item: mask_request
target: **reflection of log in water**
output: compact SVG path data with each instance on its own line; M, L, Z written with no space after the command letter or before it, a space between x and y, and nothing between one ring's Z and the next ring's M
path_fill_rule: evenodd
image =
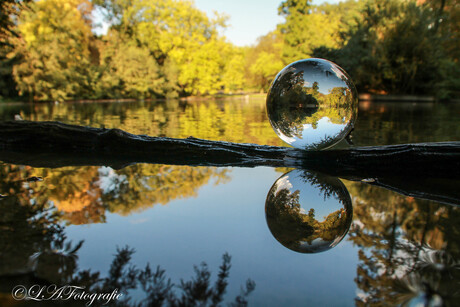
M250 167L261 166L305 168L353 180L359 180L369 178L379 178L373 184L384 186L412 196L427 198L460 205L460 197L457 191L443 185L437 186L439 181L433 180L428 193L419 191L420 184L427 178L443 178L456 181L460 172L460 142L408 144L321 151L306 151L283 147L242 144L203 140L194 138L178 139L133 135L118 129L91 128L54 122L39 122L16 121L0 123L0 160L10 163L23 164L40 167L59 167L73 165L106 165L118 168L136 163L145 163L223 167L228 166ZM399 180L402 175L405 179Z

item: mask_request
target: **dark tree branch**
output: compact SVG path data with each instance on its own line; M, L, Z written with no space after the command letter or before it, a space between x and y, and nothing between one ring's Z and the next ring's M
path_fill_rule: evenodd
M194 138L180 139L134 135L118 129L109 129L85 127L54 122L13 121L0 123L0 160L17 163L23 161L30 165L46 167L58 167L68 165L98 165L121 166L136 163L148 163L203 166L226 166L249 167L262 166L285 167L298 167L319 171L338 176L379 177L384 174L422 174L439 177L458 177L460 168L460 142L406 144L371 147L359 147L339 150L307 151L284 147L269 146L212 141Z
M421 184L413 184L431 178L445 178L450 182L458 180L460 173L460 142L407 144L371 147L358 147L339 150L307 151L284 147L268 146L211 141L193 138L179 139L134 135L118 129L109 129L85 127L65 124L57 122L42 122L14 121L0 123L0 161L16 164L23 164L39 167L55 167L85 165L104 165L119 168L136 163L144 163L223 167L227 166L248 167L262 166L303 168L353 180L370 179L376 184L413 196L421 194L416 188ZM458 191L447 197L447 202L459 201ZM408 190L403 187L409 185L415 186ZM429 195L437 195L435 191Z

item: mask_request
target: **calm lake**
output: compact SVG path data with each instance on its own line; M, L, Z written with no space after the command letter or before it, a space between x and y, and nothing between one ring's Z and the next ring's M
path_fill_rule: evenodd
M255 284L255 290L248 296L249 306L353 306L418 303L427 298L434 305L442 299L446 305L455 306L460 300L460 203L439 202L407 196L364 182L322 177L304 170L265 167L249 168L222 168L137 164L120 169L92 166L49 169L0 163L0 202L0 306L38 305L36 301L15 301L11 295L12 287L52 284L84 286L88 289L98 280L83 272L99 273L99 279L108 277L117 251L127 247L133 250L130 264L143 270L148 262L153 270L158 266L165 270L165 277L177 285L195 276L194 268L204 262L211 273L211 283L215 281L225 252L232 257L225 302L232 302L250 278ZM17 113L25 120L42 121L59 121L72 124L121 129L136 134L182 138L193 137L216 140L284 146L270 126L265 111L265 99L261 97L186 102L182 101L36 104L0 104L0 120L12 120ZM360 102L358 121L351 137L355 146L424 142L460 141L460 104L420 103L378 103ZM300 212L313 206L315 219L325 221L338 210L347 216L346 228L308 238L297 235L298 230L283 224L282 214L271 207L277 205L273 195L283 189L299 191ZM132 303L141 301L146 294L139 288L128 290ZM350 207L336 209L341 199L350 199ZM449 180L448 186L458 186L459 181ZM325 194L331 185L332 197ZM48 306L51 301L43 301L41 306Z

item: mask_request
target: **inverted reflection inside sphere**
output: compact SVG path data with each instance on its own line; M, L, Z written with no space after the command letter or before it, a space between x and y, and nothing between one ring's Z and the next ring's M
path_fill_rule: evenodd
M303 149L325 149L334 145L344 138L352 129L357 116L358 103L356 90L350 78L342 68L328 60L312 58L295 62L285 67L275 78L267 96L267 111L270 122L277 135L285 142L295 147Z
M284 246L294 251L302 253L318 253L329 249L335 246L344 238L351 224L352 216L352 205L348 191L338 178L334 177L316 174L301 170L294 170L284 175L277 180L268 193L265 208L267 224L274 237Z

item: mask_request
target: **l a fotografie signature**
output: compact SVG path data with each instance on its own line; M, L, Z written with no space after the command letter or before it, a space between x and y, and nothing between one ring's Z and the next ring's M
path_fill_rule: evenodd
M70 285L66 285L59 287L53 284L48 286L34 285L28 288L22 285L15 286L12 291L12 297L16 300L31 300L35 301L58 300L74 300L87 301L86 305L91 306L96 301L103 301L103 306L114 300L119 300L123 294L119 293L118 289L114 289L112 292L100 293L94 293L86 292L84 287Z

